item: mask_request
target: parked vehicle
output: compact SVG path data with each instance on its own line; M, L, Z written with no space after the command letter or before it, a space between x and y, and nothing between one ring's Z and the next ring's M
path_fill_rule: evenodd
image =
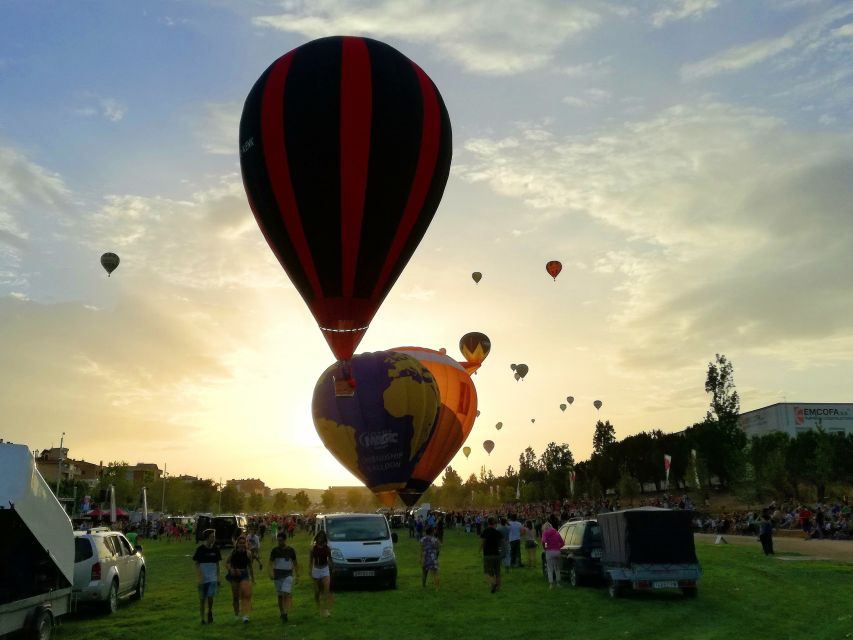
M85 531L74 531L75 552L74 579L74 593L78 603L82 605L92 604L98 606L104 613L111 614L118 608L119 599L127 598L140 599L144 596L146 584L146 568L141 546L133 547L129 541L122 533L113 531L106 527L100 527Z
M398 540L397 532L391 532L386 516L380 513L341 513L316 515L315 532L322 531L326 532L331 553L331 568L332 584L336 587L341 585L348 586L381 585L392 589L396 588L397 572L396 557L393 546Z
M232 514L213 516L210 514L199 514L196 519L195 533L196 541L200 543L203 542L203 532L208 529L213 528L216 532L216 540L215 544L220 547L233 546L236 535L239 531L247 531L247 520L245 516Z
M601 563L602 551L602 538L600 528L596 520L574 520L563 524L558 531L565 543L561 549L561 560L560 565L561 579L566 580L573 586L578 586L588 581L600 581L602 577ZM546 563L544 550L541 555L543 574L546 574Z
M602 566L611 598L619 597L631 589L641 590L680 589L685 597L695 597L698 593L698 581L701 575L701 569L696 556L692 528L693 511L664 509L652 507L645 507L614 512L598 514L597 520L601 530L603 542Z
M74 561L74 549L71 521L37 469L32 454L25 445L0 443L0 527L3 543L0 547L0 636L22 630L28 637L46 640L51 637L55 620L69 611L71 603Z

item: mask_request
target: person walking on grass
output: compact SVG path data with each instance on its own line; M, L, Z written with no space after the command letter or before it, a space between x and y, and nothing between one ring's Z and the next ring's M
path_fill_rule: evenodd
M193 556L196 569L200 602L201 624L213 624L213 601L220 583L220 563L222 559L220 551L215 545L215 529L208 529L203 532L204 542L198 546ZM207 603L207 615L205 619L205 603Z
M491 589L492 594L496 593L500 586L501 580L501 565L504 537L496 527L496 520L494 516L489 516L486 522L487 525L480 535L481 540L480 549L483 554L483 560L484 572L488 579Z
M288 613L292 603L292 592L294 583L298 577L298 568L296 552L293 548L287 545L287 534L283 531L277 533L277 546L272 549L269 558L269 575L274 582L278 598L278 605L282 622L288 622Z
M241 614L244 625L248 623L251 610L253 585L255 581L252 565L251 556L247 548L247 541L244 534L237 538L234 549L226 562L226 566L228 573L226 579L231 583L232 597L232 605L236 619L240 619Z
M533 522L530 520L526 520L524 528L522 530L521 535L527 554L528 560L527 567L531 568L536 566L536 557L537 545L535 532Z
M331 554L326 533L320 530L316 535L310 553L311 576L314 582L314 598L319 610L324 617L330 617L334 599L330 589L330 572Z
M257 562L259 571L263 571L263 567L260 555L261 538L258 533L258 529L256 528L251 530L247 537L248 549L253 562Z
M422 579L422 586L425 587L428 574L431 572L433 576L434 587L437 591L440 585L438 556L440 551L441 541L434 534L436 529L432 526L427 526L426 531L426 535L420 539L421 553Z
M774 555L772 536L773 525L769 513L765 512L762 517L759 529L760 532L759 537L765 555Z
M560 564L561 556L560 551L564 544L563 540L559 533L550 522L544 522L542 529L542 541L545 552L546 566L546 573L548 580L550 589L554 589L559 584L560 576Z

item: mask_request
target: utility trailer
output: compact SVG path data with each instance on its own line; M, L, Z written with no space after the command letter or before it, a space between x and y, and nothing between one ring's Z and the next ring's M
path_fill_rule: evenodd
M55 620L70 611L74 569L74 539L71 521L37 469L31 452L23 445L0 443L0 583L0 638L12 632L23 631L26 637L45 640L51 637Z
M673 510L652 507L634 509L598 514L597 519L602 535L602 570L611 598L619 597L632 589L641 590L680 589L685 597L695 597L698 593L698 581L701 575L701 569L695 551L692 527L693 511Z

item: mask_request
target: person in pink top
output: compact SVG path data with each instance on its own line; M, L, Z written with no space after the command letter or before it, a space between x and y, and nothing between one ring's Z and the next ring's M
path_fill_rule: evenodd
M554 589L555 585L559 583L560 575L560 566L561 558L560 551L564 544L563 540L559 533L549 522L544 522L542 529L542 541L546 562L546 573L548 580L550 589Z

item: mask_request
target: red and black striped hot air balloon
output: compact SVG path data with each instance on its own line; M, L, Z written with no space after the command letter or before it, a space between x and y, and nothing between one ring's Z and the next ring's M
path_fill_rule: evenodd
M420 242L439 204L449 173L452 151L450 119L438 89L420 67L386 43L362 37L328 37L309 42L280 57L259 78L246 99L240 123L240 154L242 177L251 207L268 243L314 315L333 353L340 360L350 359L377 310Z

